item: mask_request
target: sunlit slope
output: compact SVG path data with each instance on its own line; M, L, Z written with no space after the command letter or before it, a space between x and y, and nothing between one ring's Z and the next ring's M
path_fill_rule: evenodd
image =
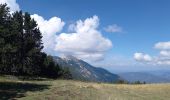
M54 57L53 57L55 62L64 68L69 68L70 71L72 75L73 79L78 80L88 81L95 82L108 82L112 83L117 81L121 79L117 74L114 74L104 69L99 67L95 67L84 61L73 56L58 57L56 56Z

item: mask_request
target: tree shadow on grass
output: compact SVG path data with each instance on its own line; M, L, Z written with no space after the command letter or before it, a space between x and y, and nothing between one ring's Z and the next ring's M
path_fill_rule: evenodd
M34 92L35 91L41 91L45 89L48 89L50 85L44 85L40 84L28 83L12 82L0 82L0 100L16 100L18 98L24 97L26 92L30 91Z

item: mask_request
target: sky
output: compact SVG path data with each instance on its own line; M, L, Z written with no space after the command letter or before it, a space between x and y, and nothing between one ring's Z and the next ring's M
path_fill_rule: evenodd
M44 47L43 51L51 55L55 56L72 55L76 57L84 60L97 67L102 67L114 72L115 71L137 71L160 70L170 70L170 5L170 0L0 0L0 3L7 3L10 8L11 8L10 12L21 10L24 12L29 12L32 18L34 18L37 22L41 32L42 32L43 38Z

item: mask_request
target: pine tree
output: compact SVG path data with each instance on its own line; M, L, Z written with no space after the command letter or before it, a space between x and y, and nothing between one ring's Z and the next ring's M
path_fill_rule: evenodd
M24 13L23 15L22 11L18 11L13 13L12 16L9 12L9 9L5 3L4 5L0 5L0 74L24 75L44 76L45 77L56 78L61 77L70 79L71 74L70 73L68 69L61 69L61 67L54 62L52 57L51 56L47 56L46 54L42 52L43 47L42 40L42 35L39 29L35 20L31 18L29 13Z
M39 74L40 70L41 58L42 54L41 56L41 51L43 48L42 43L42 39L41 41L42 36L40 31L37 27L37 25L35 21L33 20L35 19L31 19L30 14L26 13L24 15L24 35L25 33L24 41L25 39L24 44L25 45L24 49L26 57L26 69L27 73L32 74Z
M11 45L10 38L11 40L10 35L10 29L9 31L10 27L9 28L10 24L10 19L11 17L9 13L9 8L5 6L7 5L5 4L1 5L0 6L0 66L1 72L5 73L10 72L10 68L9 67L11 63L11 60L9 59L10 57Z
M14 35L13 40L13 44L15 47L15 53L13 57L14 60L12 70L13 73L18 73L23 74L23 73L22 69L23 71L24 61L24 49L23 51L24 44L24 40L23 25L23 18L22 11L18 12L18 11L14 13L13 14L11 24L12 30L11 28L11 33L15 34Z

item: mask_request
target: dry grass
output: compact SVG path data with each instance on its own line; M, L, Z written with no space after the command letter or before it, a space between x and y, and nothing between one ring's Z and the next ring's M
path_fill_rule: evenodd
M26 83L29 83L43 85L41 84L48 86L48 88L39 90L39 91L29 91L24 92L23 96L18 98L16 96L15 98L23 100L169 100L170 98L170 84L155 84L135 85L125 85L113 84L93 83L89 83L76 81L68 80L51 80L47 81L26 81ZM2 80L3 79L0 79L0 83Z

